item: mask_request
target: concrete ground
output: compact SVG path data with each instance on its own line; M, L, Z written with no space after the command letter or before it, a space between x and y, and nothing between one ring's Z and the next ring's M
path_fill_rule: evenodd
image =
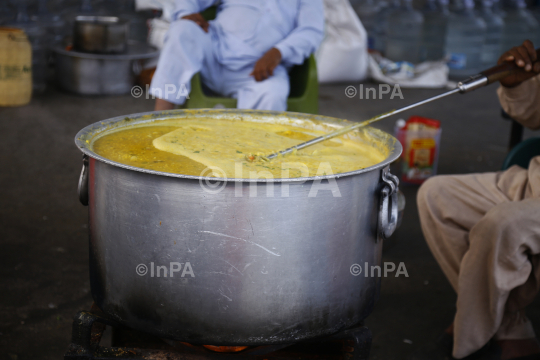
M114 116L153 110L153 101L126 96L97 98L87 98L50 90L45 94L36 96L28 106L0 109L0 359L19 360L33 359L60 360L70 340L72 316L79 310L88 309L92 303L88 278L87 209L80 204L77 197L77 181L81 166L81 155L72 141L78 130L91 123ZM381 297L367 323L375 335L371 359L401 359L425 342L435 338L452 320L455 295L436 264L423 240L415 204L416 186L401 186L408 202L402 225L391 240L382 261L405 262L409 277L383 278ZM497 171L505 157L510 125L501 118L494 86L465 95L457 95L419 108L403 115L417 114L441 120L443 127L439 174ZM320 105L321 114L357 121L438 94L441 90L403 90L403 100L386 96L380 100L364 100L346 97L345 89L348 84L321 86ZM535 326L540 325L540 304L536 303L528 310ZM375 126L391 132L396 119L388 119Z

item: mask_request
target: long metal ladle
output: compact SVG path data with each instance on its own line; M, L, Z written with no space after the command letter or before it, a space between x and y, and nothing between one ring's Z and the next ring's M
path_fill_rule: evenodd
M425 104L457 93L467 93L478 88L486 86L498 81L510 75L514 75L520 73L526 74L530 78L539 75L533 71L528 72L513 63L506 63L486 70L463 81L458 83L457 88L444 93L390 112L379 115L366 121L354 124L324 135L299 144L281 151L273 153L264 158L270 160L279 156L283 156L296 150L299 150L339 136L354 130L368 125L372 123ZM540 59L540 49L537 49L537 58Z

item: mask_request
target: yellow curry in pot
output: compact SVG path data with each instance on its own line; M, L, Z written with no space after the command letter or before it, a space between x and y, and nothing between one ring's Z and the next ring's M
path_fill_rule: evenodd
M270 161L260 161L251 162L246 159L247 154L270 154L276 151L285 149L324 134L323 132L289 125L234 120L198 119L191 120L181 119L163 122L160 126L159 122L132 126L109 132L97 138L92 144L92 149L95 153L115 162L146 169L164 172L196 176L209 176L233 178L287 178L329 175L354 171L374 165L384 160L387 154L373 146L343 137L335 138Z

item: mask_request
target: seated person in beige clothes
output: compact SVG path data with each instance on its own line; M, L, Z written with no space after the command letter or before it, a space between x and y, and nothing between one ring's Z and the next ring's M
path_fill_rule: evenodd
M472 358L493 339L483 359L540 359L540 347L530 321L525 314L525 308L537 296L540 286L540 156L532 158L528 170L515 166L504 172L433 177L421 186L418 195L418 206L423 233L432 252L444 273L457 293L457 309L453 324L445 331L449 339L448 354L439 358L451 359L450 347L454 358L461 359L473 354ZM532 129L540 129L540 77L514 76L502 79L498 94L503 109L518 122ZM514 62L528 72L540 74L540 67L533 44L528 41L504 53L498 63ZM412 355L415 360L424 357ZM432 354L430 360L437 360Z

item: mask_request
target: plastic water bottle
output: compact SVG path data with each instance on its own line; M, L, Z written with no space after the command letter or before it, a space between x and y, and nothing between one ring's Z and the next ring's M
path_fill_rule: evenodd
M534 9L532 11L533 16L534 16L539 23L540 23L540 0L537 0ZM536 47L536 44L535 45Z
M8 0L0 0L0 24L4 24L8 22L10 22L14 20L14 15L15 15L14 11L10 8Z
M504 19L505 23L502 40L502 49L505 51L515 46L519 46L527 39L531 40L535 46L540 45L539 40L540 30L538 22L527 8L524 0L512 0L506 4L509 6L505 9L506 15Z
M502 49L501 45L504 26L504 21L502 17L494 13L492 9L493 4L492 0L482 0L481 8L478 12L479 16L485 21L487 28L485 41L482 54L482 62L484 67L489 67L494 66L502 53Z
M386 44L386 34L388 17L395 11L400 7L400 0L392 0L388 6L380 8L375 19L373 30L373 49L383 53L385 52Z
M399 9L394 11L389 15L387 23L387 35L385 47L385 56L389 59L395 61L406 61L415 64L420 61L420 47L422 39L422 32L424 20L422 13L414 9L412 5L412 0L402 0L402 5Z
M8 27L12 27L22 29L25 33L29 40L32 48L32 72L33 90L37 92L44 92L46 88L47 62L47 44L46 29L38 23L30 21L30 18L28 14L28 8L29 0L17 0L16 4L18 11L17 9L16 21L7 24Z
M445 45L447 26L449 13L448 8L448 0L428 0L425 5L422 11L424 18L423 32L420 57L421 61L431 61L444 59L445 53Z
M60 15L49 11L47 4L48 0L39 0L38 3L39 5L37 13L32 16L31 19L34 23L35 22L46 30L46 43L47 47L59 45L62 45L64 38L68 33L65 22Z
M379 11L379 5L373 0L363 0L358 3L354 8L356 12L368 34L368 49L374 49L375 43L374 34L374 30L377 14Z
M446 55L448 58L449 73L450 77L461 78L476 74L481 71L483 66L482 59L482 52L486 34L486 24L482 18L476 16L474 9L474 4L473 0L455 0L455 10L449 15L446 42Z
M502 5L500 0L492 0L493 5L492 6L492 11L497 15L498 15L504 19L505 15L506 17L506 12L503 10Z

